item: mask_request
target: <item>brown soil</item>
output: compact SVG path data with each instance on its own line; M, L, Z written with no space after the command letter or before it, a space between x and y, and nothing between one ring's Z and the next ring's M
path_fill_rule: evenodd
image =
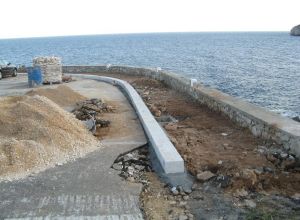
M71 114L67 112L46 97L36 95L34 96L10 97L0 98L0 179L22 178L30 173L40 171L59 163L63 163L69 160L85 155L86 153L96 149L98 144L97 140L89 133L82 123Z
M267 143L263 140L255 138L248 130L238 126L225 117L208 109L207 107L195 102L188 97L181 94L167 87L159 81L146 78L116 74L109 74L108 76L124 79L130 82L138 91L154 115L160 114L173 116L180 121L174 124L170 124L165 127L171 140L184 159L188 170L194 175L202 171L208 170L219 175L229 176L231 180L230 183L225 189L229 192L235 192L243 188L250 191L267 192L273 192L290 196L300 192L300 175L299 170L292 170L288 172L278 168L263 155L257 151L257 146L263 146L272 145L272 143ZM275 172L267 173L257 173L255 169L259 169L265 167L270 168Z
M177 217L184 213L184 208L178 206L173 196L170 196L169 189L164 187L157 176L152 172L145 173L146 177L150 184L142 193L140 197L140 200L142 204L144 214L146 219L153 220L160 220L177 219Z
M87 99L87 98L74 91L70 88L69 87L64 85L61 85L56 88L40 88L34 89L26 94L30 96L37 95L44 96L51 100L60 106L65 107L73 105L77 102Z

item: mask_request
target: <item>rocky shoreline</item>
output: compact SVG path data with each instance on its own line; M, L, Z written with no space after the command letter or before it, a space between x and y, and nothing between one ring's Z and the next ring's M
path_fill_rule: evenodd
M300 36L300 25L296 25L298 26L295 26L291 29L290 34L293 36Z

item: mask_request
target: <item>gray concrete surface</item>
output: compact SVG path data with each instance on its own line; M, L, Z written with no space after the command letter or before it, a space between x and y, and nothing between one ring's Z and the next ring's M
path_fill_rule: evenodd
M166 174L177 173L184 173L184 162L182 158L174 146L169 139L167 135L158 123L149 110L139 95L131 85L125 81L118 79L109 77L99 76L84 74L71 75L74 76L86 79L92 79L106 82L120 86L125 92L138 115L147 136L151 145L152 146L161 165L161 166Z
M114 129L114 120L123 122L119 132L106 137L102 140L103 147L91 153L84 157L60 166L56 166L38 174L32 175L24 179L16 181L0 183L0 219L108 219L118 220L121 219L143 219L139 206L139 196L142 184L130 183L123 180L118 176L116 171L110 168L110 167L119 154L133 149L146 143L147 142L142 128L133 109L119 89L106 83L97 82L92 80L84 80L66 84L88 98L103 98L120 104L118 113L111 117L112 121L112 129ZM5 79L0 83L0 91L3 90L2 86L4 83L7 88L12 88L6 94L12 94L16 92L20 94L25 92L24 87L24 77L20 76L17 80Z
M0 80L0 96L5 96L22 95L31 90L28 86L28 84L27 75L23 74L20 74L16 77L18 78L12 77L4 78Z

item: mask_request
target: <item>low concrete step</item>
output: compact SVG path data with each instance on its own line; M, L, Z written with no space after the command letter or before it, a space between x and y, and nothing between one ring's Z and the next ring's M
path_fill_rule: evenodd
M62 216L50 217L44 216L44 217L18 218L10 218L7 220L51 220L49 219L54 220L142 220L143 218L141 214L134 214L136 215L129 214L125 214L123 215L107 215L89 216Z

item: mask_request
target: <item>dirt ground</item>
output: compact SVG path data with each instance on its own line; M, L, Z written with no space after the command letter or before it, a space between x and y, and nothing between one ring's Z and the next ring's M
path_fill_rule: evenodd
M147 219L152 220L165 219L163 220L171 219L175 219L181 215L185 215L185 210L183 206L181 207L176 203L176 199L170 195L168 188L164 187L164 184L161 182L156 174L152 172L149 172L145 174L150 184L142 193L141 198L142 205L144 213Z
M48 98L60 106L63 107L74 105L75 103L86 99L87 98L83 96L78 93L74 92L73 90L68 87L64 85L60 85L56 88L36 88L27 93L27 95L32 96L37 95L44 96Z
M238 199L233 205L240 206L239 202L250 199L259 204L259 201L265 200L257 195L268 196L278 195L293 200L295 206L293 210L299 213L300 209L299 199L300 195L300 176L299 161L294 157L286 152L279 146L261 139L255 138L248 129L241 128L219 113L213 112L206 107L195 102L188 97L178 93L158 81L146 78L113 74L106 74L109 76L120 78L128 81L136 88L151 111L157 118L164 116L173 116L178 121L165 124L164 127L175 146L183 158L189 172L195 176L204 171L209 171L216 176L210 180L212 185L222 188L222 193Z

